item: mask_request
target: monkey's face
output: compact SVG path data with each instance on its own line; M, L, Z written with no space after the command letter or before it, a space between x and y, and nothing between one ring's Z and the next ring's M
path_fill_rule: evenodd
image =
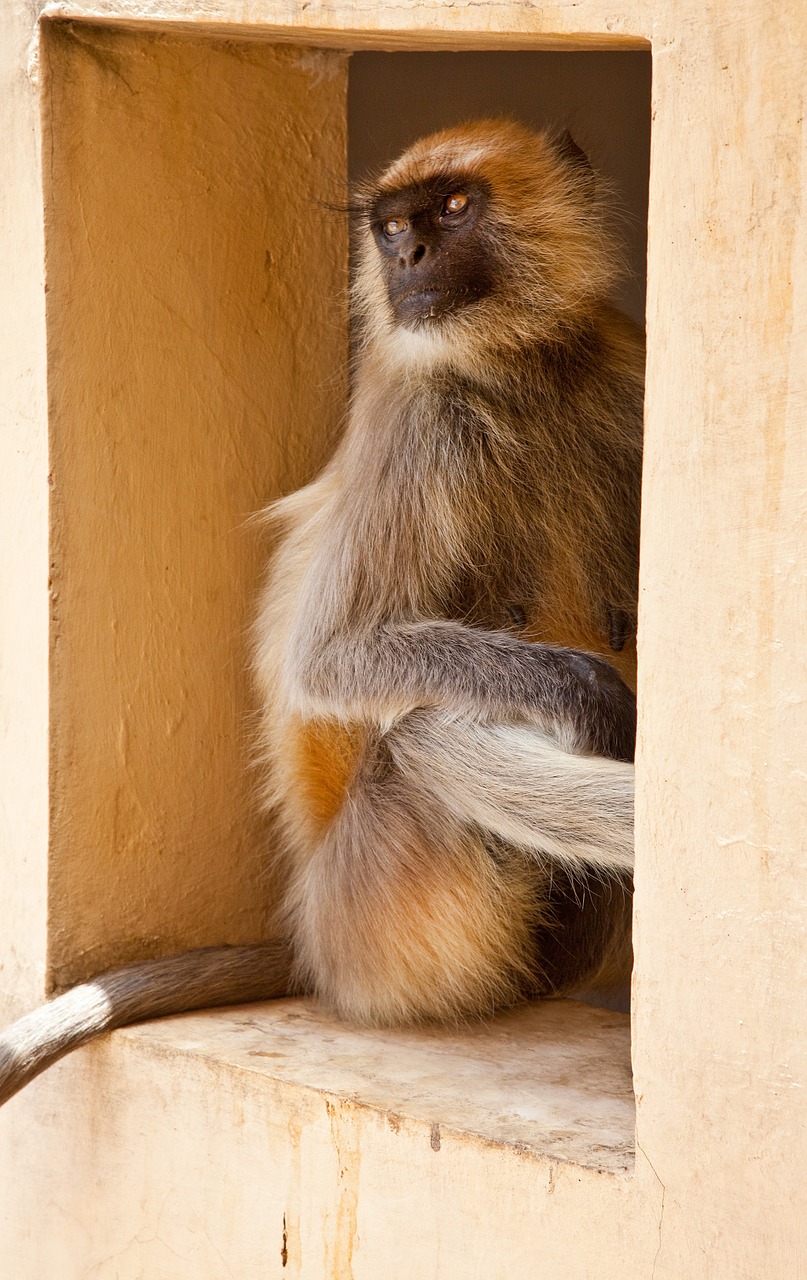
M618 269L618 253L603 218L598 184L584 156L569 138L535 133L512 121L485 120L443 130L414 144L381 175L358 189L355 208L359 214L358 263L352 299L364 336L386 360L409 367L436 361L477 377L483 367L497 377L492 355L545 341L582 324L608 297Z
M408 328L415 328L459 311L489 294L493 286L490 255L485 252L484 221L490 193L486 182L449 172L378 196L372 208L370 222L380 256L388 297L396 322Z

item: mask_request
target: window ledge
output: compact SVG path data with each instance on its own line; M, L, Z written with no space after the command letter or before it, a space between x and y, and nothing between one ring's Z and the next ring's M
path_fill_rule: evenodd
M0 1123L0 1249L8 1275L109 1280L197 1280L266 1276L295 1280L393 1280L527 1277L535 1273L567 1279L622 1274L638 1230L656 1247L657 1222L638 1220L632 1167L634 1115L627 1016L568 1001L535 1005L456 1031L375 1032L347 1027L326 1016L313 1000L284 1000L156 1021L106 1036L47 1071L1 1110ZM590 1247L578 1256L582 1222L597 1241L595 1270Z
M442 1029L377 1031L350 1027L327 1016L314 1000L287 999L160 1020L118 1033L144 1052L205 1059L231 1071L271 1079L282 1086L323 1094L380 1112L393 1124L402 1118L428 1125L433 1146L446 1134L461 1134L602 1172L623 1173L632 1169L635 1113L630 1062L629 1016L570 1001L552 1001L522 1007L487 1022L449 1031Z

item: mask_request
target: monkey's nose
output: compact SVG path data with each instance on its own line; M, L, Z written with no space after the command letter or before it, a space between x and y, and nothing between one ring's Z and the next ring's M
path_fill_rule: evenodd
M423 243L419 243L412 249L402 254L398 261L401 268L410 268L416 266L422 259L426 252L426 247Z

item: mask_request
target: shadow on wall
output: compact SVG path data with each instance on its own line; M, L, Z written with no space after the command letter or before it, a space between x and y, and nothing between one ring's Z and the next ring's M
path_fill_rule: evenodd
M569 129L597 167L614 185L616 207L630 274L617 294L617 304L643 325L645 305L647 199L649 170L652 59L649 51L605 53L525 52L465 53L356 53L351 57L349 91L350 181L380 168L420 136L441 127L484 115L512 115L535 127L555 125Z

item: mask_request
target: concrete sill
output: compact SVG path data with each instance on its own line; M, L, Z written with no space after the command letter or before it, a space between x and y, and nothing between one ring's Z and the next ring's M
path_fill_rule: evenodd
M313 1001L285 1000L169 1019L115 1033L76 1053L35 1081L0 1112L0 1166L11 1169L0 1204L0 1273L36 1280L381 1280L526 1280L538 1274L572 1280L616 1274L634 1246L633 1104L627 1016L568 1001L527 1007L462 1031L372 1032L348 1028L327 1018ZM581 1232L597 1238L597 1268L580 1245ZM658 1247L655 1217L647 1225L649 1248Z
M465 1135L602 1172L623 1173L633 1168L634 1114L628 1016L570 1001L557 1001L523 1007L486 1023L457 1030L373 1031L348 1027L326 1016L314 1000L288 999L166 1019L116 1033L141 1054L206 1060L241 1078L241 1087L259 1090L269 1085L283 1092L313 1091L338 1105L347 1103L379 1113L394 1128L403 1118L423 1127L433 1149L448 1135Z

